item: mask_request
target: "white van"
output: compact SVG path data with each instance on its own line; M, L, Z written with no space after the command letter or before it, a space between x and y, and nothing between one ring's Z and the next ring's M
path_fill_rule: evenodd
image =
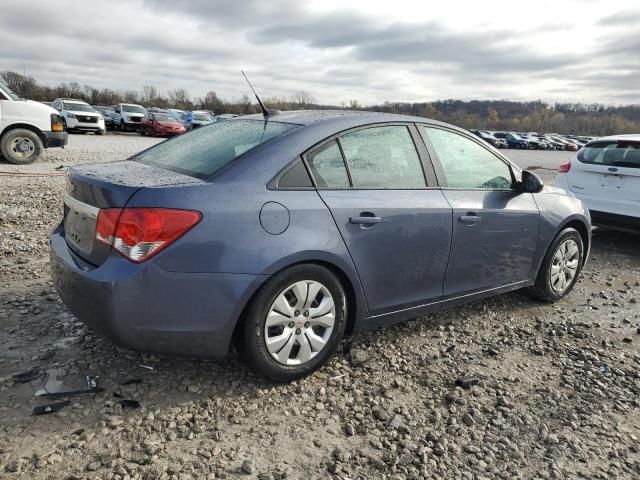
M26 164L31 163L38 159L45 148L58 147L64 147L68 142L68 134L64 129L63 120L55 109L41 103L28 100L21 100L0 78L0 154L5 160L15 164Z

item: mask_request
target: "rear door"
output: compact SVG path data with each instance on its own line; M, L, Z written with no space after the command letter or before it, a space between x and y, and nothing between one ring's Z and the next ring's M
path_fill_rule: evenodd
M620 140L593 143L584 148L578 153L576 161L572 161L571 168L567 174L567 179L570 189L584 198L590 209L630 216L640 216L640 143Z
M420 129L431 151L444 195L453 209L453 237L449 262L444 287L445 298L512 285L529 279L538 242L539 220L539 211L532 194L516 190L513 172L510 165L492 151L472 138L448 129L421 125Z
M396 124L372 126L352 131L325 143L305 156L319 194L330 210L352 258L360 278L371 314L380 314L421 304L441 298L451 239L451 209L441 191L434 187L435 177L429 163L425 163L426 150L421 142L413 125Z

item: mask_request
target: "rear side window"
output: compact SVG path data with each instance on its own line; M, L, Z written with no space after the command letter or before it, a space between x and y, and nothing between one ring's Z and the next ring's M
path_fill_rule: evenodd
M339 139L342 147L354 188L391 189L417 189L426 187L426 182L419 157L408 128L404 126L379 126L365 129L346 134Z
M299 127L298 125L270 121L252 120L234 120L225 122L216 123L195 130L191 132L160 143L155 146L136 155L130 159L146 164L163 168L198 177L208 177L226 165L246 152L258 146Z
M340 149L336 141L334 140L316 150L307 156L307 161L317 185L320 188L349 188L350 185L348 176Z
M592 144L585 147L578 153L578 160L583 163L596 165L640 168L640 144L628 142L604 142Z

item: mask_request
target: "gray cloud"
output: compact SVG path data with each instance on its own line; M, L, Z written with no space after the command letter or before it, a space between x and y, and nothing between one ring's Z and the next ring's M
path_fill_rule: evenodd
M389 100L427 100L441 98L539 98L588 101L616 101L622 97L639 101L637 84L639 40L634 33L640 25L640 12L614 11L602 19L596 1L580 8L593 10L589 39L597 38L592 46L567 49L549 42L548 37L572 30L571 23L559 25L554 19L537 24L525 22L519 26L458 28L453 15L450 24L444 19L392 21L376 13L375 8L318 10L299 0L266 1L262 0L138 0L117 5L107 0L69 0L64 12L46 0L30 0L28 8L18 2L5 2L0 20L0 68L26 72L49 84L73 81L102 88L137 89L149 83L164 89L182 87L199 96L211 89L226 97L237 97L248 92L239 70L243 67L264 96L285 96L306 89L322 102L337 103L355 98L368 103Z
M636 26L640 25L640 11L622 11L605 17L601 19L597 22L599 25L612 27Z

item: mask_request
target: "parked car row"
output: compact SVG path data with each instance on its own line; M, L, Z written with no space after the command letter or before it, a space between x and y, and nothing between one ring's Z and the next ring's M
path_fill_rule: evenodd
M552 133L546 134L542 134L534 132L516 132L494 131L472 129L471 132L496 148L504 148L546 150L556 150L577 151L589 142L598 137L567 135L563 135Z

